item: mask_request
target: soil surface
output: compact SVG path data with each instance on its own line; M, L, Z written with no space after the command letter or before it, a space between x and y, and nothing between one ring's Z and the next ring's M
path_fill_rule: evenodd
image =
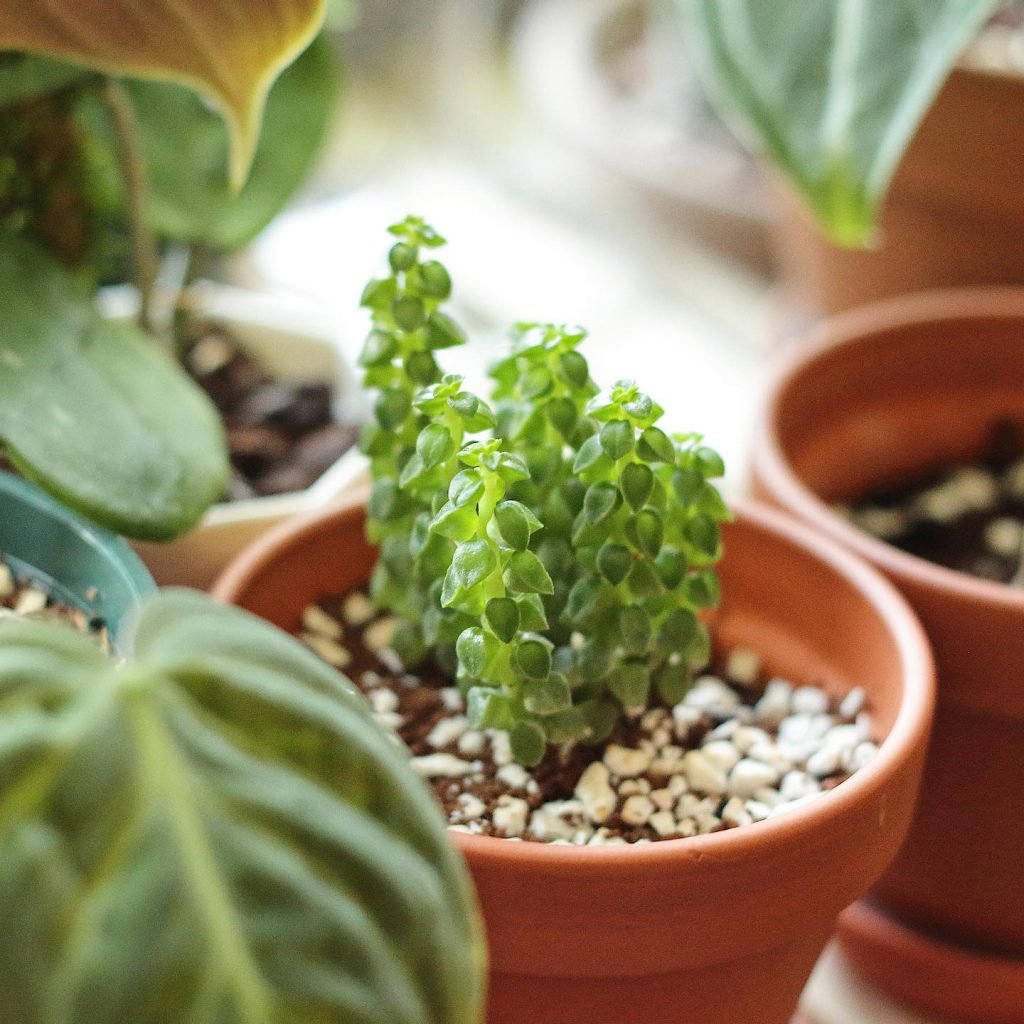
M353 445L358 438L358 426L336 422L332 410L333 384L321 380L301 381L276 381L247 353L223 327L205 320L195 320L186 326L182 341L183 361L187 372L209 396L220 413L226 427L232 468L232 479L225 500L235 500L304 490L314 482Z
M876 490L850 505L837 508L858 527L904 551L940 565L984 579L1005 583L1021 582L1024 559L1024 430L1017 424L999 423L994 427L983 452L971 463L937 466L901 486Z
M35 581L15 572L0 551L0 618L13 617L35 620L60 622L95 638L102 649L109 650L109 639L106 621L101 617L89 615L86 611L58 599Z
M505 733L469 729L463 700L450 678L433 666L405 673L388 645L395 620L377 613L363 593L323 600L305 610L301 638L324 659L347 674L369 699L379 721L395 730L411 751L413 767L432 789L452 828L484 835L590 844L661 840L751 824L833 789L876 754L870 717L863 709L863 691L852 691L839 705L819 688L766 679L751 652L734 652L714 674L699 675L693 691L677 707L659 706L620 722L611 737L600 745L550 748L542 763L528 770L512 762ZM842 750L829 748L829 736L844 743ZM606 808L595 818L592 808L603 799Z

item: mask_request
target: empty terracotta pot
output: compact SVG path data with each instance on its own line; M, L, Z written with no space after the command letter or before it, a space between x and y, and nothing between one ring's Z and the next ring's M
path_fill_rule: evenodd
M938 674L938 708L920 803L908 842L867 901L845 917L841 932L849 956L862 971L901 999L961 1020L1022 1024L1024 1009L1024 590L970 577L927 562L863 534L833 512L829 503L849 500L940 466L980 456L992 426L1002 419L1024 426L1024 289L981 289L919 295L850 312L820 326L779 368L761 418L754 452L754 491L863 556L897 584L917 612L932 642Z
M876 247L863 250L838 248L827 241L803 207L783 194L775 244L785 292L801 314L835 313L866 302L932 287L997 284L1024 284L1024 206L1019 199L1024 156L1024 76L958 68L953 73L920 126L899 167L883 209Z
M769 670L797 680L817 681L836 692L863 685L883 741L879 757L854 777L809 805L770 821L723 833L635 846L572 847L454 834L474 877L486 923L491 960L489 1024L786 1024L839 912L877 879L895 852L908 826L921 770L932 705L931 661L923 633L903 600L880 576L829 541L768 511L749 507L725 528L724 602L713 624L718 644L751 646L761 653ZM303 609L312 600L365 585L375 555L363 538L363 508L349 505L286 525L259 541L230 566L213 592L293 631Z

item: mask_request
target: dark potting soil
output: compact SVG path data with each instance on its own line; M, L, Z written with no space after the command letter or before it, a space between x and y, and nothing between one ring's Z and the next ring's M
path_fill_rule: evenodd
M358 426L337 423L332 412L333 384L317 380L292 382L275 380L253 359L221 325L197 318L187 325L182 341L183 361L188 373L210 397L225 423L233 473L226 499L230 501L304 490L312 484L357 441Z
M611 773L615 809L596 827L583 821L590 842L655 841L734 827L770 817L773 810L816 796L840 784L876 752L869 716L863 712L863 693L856 692L857 705L839 706L816 687L805 687L802 697L820 703L802 715L803 719L830 718L829 727L862 733L850 747L847 762L828 765L813 777L794 761L780 769L773 782L762 785L745 808L733 791L704 792L698 785L683 787L681 763L687 751L711 751L707 744L737 734L722 731L745 722L748 733L760 733L768 746L773 745L781 719L800 710L799 690L771 723L758 716L754 705L763 708L768 680L759 674L748 683L728 675L720 665L714 685L732 691L740 713L692 707L683 716L664 705L619 723L611 736L599 745L550 748L542 763L526 771L512 763L501 734L475 732L466 726L464 708L450 677L433 665L405 673L388 648L390 616L377 614L363 593L323 600L305 610L301 638L324 659L346 673L368 698L380 721L395 730L412 755L413 765L433 792L451 825L481 835L535 839L533 812L549 813L553 805L573 802L582 776L596 762L609 763L609 754L618 746L626 757L649 751L644 768ZM627 821L629 796L657 803L662 812L674 806L678 816L694 816L675 829L654 811L646 821ZM531 815L529 829L520 825L514 833L501 828L499 812L518 802L520 815ZM455 767L455 774L426 770L427 763L438 764L438 758ZM679 799L690 799L690 812L679 812ZM749 746L742 759L764 756Z
M107 625L102 617L90 615L84 610L60 599L37 582L17 571L0 551L0 618L11 616L33 620L60 622L94 638L103 650L109 650L109 639Z
M1020 582L1024 557L1024 427L1013 422L995 423L979 458L964 464L936 466L900 486L879 489L840 509L855 525L909 553L935 563L983 579L1005 583Z

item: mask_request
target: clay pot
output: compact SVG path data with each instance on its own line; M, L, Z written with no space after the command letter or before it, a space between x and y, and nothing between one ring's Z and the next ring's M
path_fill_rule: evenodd
M977 457L994 422L1004 419L1024 425L1024 288L945 292L899 299L843 315L821 325L778 371L763 412L753 460L755 492L865 557L895 582L916 610L933 644L938 673L938 708L919 809L908 842L866 903L845 917L841 932L849 956L864 973L901 999L957 1019L1005 1024L1024 1022L1024 855L1024 591L967 576L919 559L861 533L831 511L829 503L850 499L938 466Z
M808 213L793 199L783 194L776 245L785 294L803 315L838 312L866 302L928 288L947 286L1024 283L1024 205L1020 200L1021 168L1024 164L1024 76L960 69L953 73L920 126L899 167L883 209L877 248L861 250L842 249L826 241Z
M802 988L841 910L869 886L892 858L909 823L923 760L932 703L930 655L919 626L902 600L880 577L836 546L766 510L749 507L725 528L724 603L713 624L719 644L754 646L773 672L820 682L837 692L863 684L884 741L878 759L832 793L773 821L723 833L628 847L567 847L457 834L453 838L467 859L482 905L491 952L489 1024L632 1024L680 1024L784 1024L790 1020ZM294 631L309 601L365 584L375 554L363 539L363 508L349 504L279 528L250 547L221 577L213 592Z

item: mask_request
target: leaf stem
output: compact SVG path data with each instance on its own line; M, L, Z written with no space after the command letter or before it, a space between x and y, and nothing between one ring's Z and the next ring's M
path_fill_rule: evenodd
M124 194L131 253L132 276L140 298L138 321L140 327L149 332L154 332L152 309L158 266L158 254L155 236L147 215L148 189L145 161L138 132L136 115L130 99L122 85L115 78L103 77L101 88L101 95L108 112L113 130L122 185Z

